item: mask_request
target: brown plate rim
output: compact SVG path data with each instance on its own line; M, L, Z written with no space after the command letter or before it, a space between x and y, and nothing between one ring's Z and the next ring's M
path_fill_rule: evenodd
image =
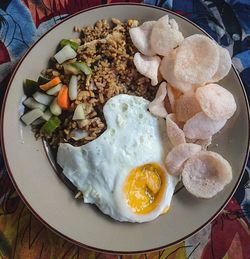
M107 4L96 6L82 10L74 14L69 16L62 21L51 28L45 33L34 43L32 45L18 63L13 72L7 87L2 104L0 124L1 126L0 139L1 137L1 146L4 160L8 174L17 192L24 203L29 209L35 217L47 227L55 233L68 241L81 247L100 252L104 253L117 254L134 254L151 252L164 249L167 247L177 244L186 239L190 237L199 231L212 221L220 213L230 200L238 187L241 179L242 179L245 168L249 154L250 140L250 131L248 128L248 145L247 150L241 172L237 181L231 193L226 200L222 205L218 211L207 221L198 228L189 234L173 242L160 247L156 247L152 249L139 250L131 251L120 251L108 250L102 249L84 244L65 235L53 227L36 213L36 212L28 202L23 195L17 185L10 169L7 156L5 151L4 136L4 114L6 102L10 87L15 76L17 72L23 61L32 49L37 45L40 40L52 30L66 21L79 14L87 12L94 9L105 8L116 5L123 6L130 6L132 5L158 9L175 15L191 24L211 38L211 37L208 33L193 22L179 14L167 9L151 5L138 3L114 3L112 4ZM247 118L249 124L250 122L249 103L243 83L238 73L233 65L232 65L234 73L235 73L238 79L242 89L244 95L246 108L247 108L248 115Z

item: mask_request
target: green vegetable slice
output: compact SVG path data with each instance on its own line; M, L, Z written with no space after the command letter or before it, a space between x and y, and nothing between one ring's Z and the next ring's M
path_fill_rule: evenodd
M91 69L86 63L82 62L76 62L72 64L86 75L88 75L92 74L92 70Z
M81 73L84 73L86 75L90 75L92 74L92 70L91 69L86 63L82 62L75 62L73 63L67 64L63 64L65 74L70 74L77 75Z
M38 108L31 110L27 112L23 115L21 116L21 120L27 125L29 125L39 118L43 115L43 111L42 111Z
M41 85L42 85L49 82L51 80L42 76L39 76L38 80L38 84Z
M38 83L36 81L28 79L26 79L23 84L23 90L26 96L27 95L28 97L33 95L38 89Z
M65 46L54 55L55 60L60 64L63 64L65 61L75 58L77 55L76 51L72 48L71 47L68 43L66 46Z
M66 46L66 45L70 45L70 47L76 51L78 49L79 45L79 44L73 41L66 39L62 39L59 44L60 46L60 48L62 48Z
M42 133L48 136L49 136L60 126L61 122L61 120L56 116L52 116L41 128L40 130L41 132Z

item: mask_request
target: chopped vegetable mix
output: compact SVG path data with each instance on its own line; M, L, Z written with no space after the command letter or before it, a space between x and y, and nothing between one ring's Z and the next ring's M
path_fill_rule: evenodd
M78 121L83 120L86 116L85 106L81 104L75 106L71 106L77 99L79 85L78 80L78 75L83 75L86 81L87 86L93 70L84 62L73 60L77 55L77 50L80 44L70 39L64 39L59 42L59 51L54 56L54 60L60 65L62 65L65 75L69 75L70 79L68 85L63 85L64 78L52 73L46 77L40 75L37 81L26 79L23 85L24 92L27 97L23 102L23 104L26 108L21 120L27 125L35 126L44 136L49 136L59 127L61 122L59 116L63 116L63 111L68 111L72 114L73 120Z

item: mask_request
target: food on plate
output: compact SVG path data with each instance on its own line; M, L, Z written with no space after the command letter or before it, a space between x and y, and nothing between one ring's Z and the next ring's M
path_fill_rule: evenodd
M175 105L177 100L182 94L182 92L174 88L169 84L167 84L167 91L170 104L171 104L172 112L175 112Z
M203 112L209 117L214 120L225 120L229 119L233 115L236 110L237 106L235 100L233 96L228 90L217 84L209 84L202 87L200 87L196 92L196 98L198 101L200 105Z
M103 212L120 221L143 222L152 220L169 209L176 182L176 178L167 173L164 163L164 154L166 154L167 142L164 119L159 119L152 115L147 110L149 102L143 98L121 94L111 98L105 105L103 111L107 124L107 128L100 137L82 146L75 147L67 143L61 143L58 150L57 159L58 164L63 168L63 172L66 176L83 194L84 203L95 203Z
M214 196L219 192L231 181L232 177L232 169L229 163L222 156L217 153L209 151L201 151L194 156L187 160L184 166L182 173L182 180L184 185L189 192L198 197L203 198L210 198Z
M142 53L137 52L134 57L134 62L135 66L139 73L140 73L150 79L151 79L151 84L154 86L158 84L158 68L161 60L160 57L156 56L147 56L140 54Z
M210 80L217 70L219 63L219 53L218 46L211 39L204 35L194 34L184 39L182 43L176 51L176 57L174 69L175 76L180 80L190 83L195 84L200 84L206 82Z
M191 92L192 93L187 93L180 96L176 101L175 108L176 116L177 120L183 122L187 121L196 114L201 111L201 108L199 103L196 98L196 96L195 94Z
M215 83L227 75L231 66L231 60L228 52L206 36L197 34L184 38L175 20L166 15L156 21L148 21L140 25L136 19L125 22L113 19L111 24L104 20L98 21L95 25L74 29L82 34L77 38L60 40L55 54L50 61L50 67L44 70L36 82L27 78L24 85L24 92L27 97L23 102L25 112L20 119L27 125L32 125L36 137L43 137L57 153L57 162L61 166L63 174L69 179L78 190L76 197L82 197L85 203L95 204L102 212L119 221L140 222L150 221L169 210L176 183L181 180L188 191L197 197L206 198L212 197L220 191L231 181L232 173L230 165L221 155L206 150L212 141L213 135L219 132L236 111L237 106L233 96L226 88Z
M186 140L185 135L183 131L180 126L180 124L176 118L176 116L173 112L172 114L168 114L166 118L166 128L168 137L173 146L180 145L178 144L186 143Z
M187 143L194 143L200 145L202 148L202 150L207 150L208 146L212 144L212 136L206 139L190 139L186 138Z
M151 47L154 51L156 53L159 55L164 56L170 51L177 47L183 40L184 38L182 34L179 30L179 29L178 25L174 19L169 19L169 15L166 15L162 17L153 25L150 41Z
M70 59L72 59L76 57L77 55L76 51L69 45L69 44L65 46L59 51L54 55L55 60L60 64L61 64Z
M227 119L221 120L213 120L209 117L203 112L199 112L191 118L186 122L183 128L184 133L187 138L194 139L206 139L212 136L222 129L226 123Z
M166 82L162 82L157 91L155 98L148 106L149 111L154 115L156 116L165 118L167 115L168 114L166 109L165 106L165 99L167 95L167 90L166 86L167 86Z
M138 20L130 20L123 22L113 18L111 23L105 20L100 20L93 26L89 26L82 28L75 28L76 31L81 32L77 38L67 39L61 39L55 52L59 51L66 46L71 47L73 51L77 53L76 58L65 60L61 65L52 56L48 68L43 70L41 75L37 81L27 79L24 83L24 92L27 98L23 103L25 107L25 113L37 108L41 109L28 116L29 121L22 117L27 124L31 124L32 128L35 133L36 138L44 137L45 139L56 152L59 143L66 142L76 146L85 144L102 134L106 127L105 121L102 111L103 107L107 100L116 95L124 93L132 95L141 96L150 101L154 99L157 87L152 86L149 79L139 73L134 65L133 60L135 54L137 50L133 44L129 35L129 29L138 25ZM52 129L50 136L40 130L49 118L49 111L53 116L57 116L61 123Z
M143 54L149 56L155 56L156 54L153 50L150 44L150 39L152 31L153 26L155 23L155 21L147 21L149 22L145 22L141 25L136 27L131 28L129 31L130 36L133 43L138 50Z
M176 146L167 154L166 161L166 166L169 173L173 175L179 176L181 173L181 169L185 161L189 158L193 156L200 151L201 151L201 146L196 144L188 143L183 143Z
M210 81L212 82L216 82L224 78L229 72L231 68L232 63L230 54L228 50L224 48L219 46L219 64L217 70L213 76Z
M176 60L175 53L176 51L174 50L172 51L170 51L166 56L165 55L161 61L160 65L159 70L163 78L174 88L180 91L185 93L186 92L192 91L194 86L191 83L180 80L176 77L174 72L175 58Z
M227 89L216 84L212 84L222 79L228 74L231 67L231 60L229 51L219 46L207 36L198 34L192 35L184 39L181 34L178 25L175 20L171 19L166 15L157 21L152 26L152 32L147 34L147 40L150 38L151 47L161 59L158 73L167 83L167 95L164 100L164 105L167 111L165 114L166 122L166 131L173 148L168 154L166 160L166 165L169 172L176 175L183 175L181 170L186 160L202 150L207 150L208 146L212 143L212 136L220 131L226 123L229 118L235 113L237 106L233 96ZM155 100L148 105L151 107L164 108L160 99L160 106L156 106L159 96L163 96L161 83ZM155 116L162 117L165 113L158 113L151 109L149 109ZM190 147L198 147L200 148L194 149Z

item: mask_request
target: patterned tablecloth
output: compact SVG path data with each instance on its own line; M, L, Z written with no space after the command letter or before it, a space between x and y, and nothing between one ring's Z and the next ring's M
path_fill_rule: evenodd
M107 258L202 258L207 259L211 258L238 259L250 259L250 169L247 168L239 187L234 196L226 207L214 221L197 234L179 244L158 252L149 253L144 255L128 256L118 256L101 254L78 247L60 238L44 226L33 216L20 199L13 187L8 176L1 156L0 166L0 258ZM118 1L92 0L0 0L0 72L1 100L13 68L32 43L51 27L69 15L89 7ZM171 9L193 21L203 28L221 45L228 48L233 57L233 62L238 70L245 85L246 91L250 95L250 1L246 0L174 0L160 1L146 0L145 3L160 6Z

